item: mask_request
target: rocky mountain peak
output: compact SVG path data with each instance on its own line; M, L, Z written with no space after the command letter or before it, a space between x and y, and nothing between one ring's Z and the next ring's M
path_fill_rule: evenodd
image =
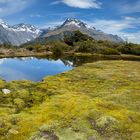
M67 26L75 26L81 28L81 27L84 28L90 28L87 24L75 18L67 18L63 24L62 23L62 27Z
M31 32L37 34L41 33L40 32L40 30L36 27L30 24L26 24L23 23L15 25L14 24L13 28L19 31L25 31L23 32L27 31L25 32Z

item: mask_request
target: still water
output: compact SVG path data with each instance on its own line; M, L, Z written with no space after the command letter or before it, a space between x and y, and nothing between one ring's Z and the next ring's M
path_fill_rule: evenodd
M30 57L12 58L4 58L0 59L0 79L3 79L7 81L18 80L26 80L39 81L43 80L43 78L47 76L54 75L71 70L75 67L78 66L83 65L81 64L88 63L97 61L112 60L120 60L140 61L140 59L134 59L133 57L127 58L123 58L119 56L110 56L106 57L92 56L86 57L88 56L63 56L65 57L57 58L52 57L50 58L42 58Z
M33 57L29 57L27 58L6 58L0 59L0 79L3 79L7 81L18 80L24 80L24 79L28 80L37 81L41 81L45 76L54 75L73 69L72 63L70 61L69 64L63 64L65 63L61 60L60 59L56 60L49 59L45 58L41 59Z

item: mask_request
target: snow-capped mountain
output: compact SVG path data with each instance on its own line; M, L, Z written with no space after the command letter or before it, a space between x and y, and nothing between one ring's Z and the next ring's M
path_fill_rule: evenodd
M18 46L25 43L29 41L31 41L38 37L39 37L39 36L42 32L42 31L38 29L34 26L29 24L20 24L12 26L9 25L2 20L0 18L0 44L6 43Z
M88 26L87 24L75 18L69 18L65 20L65 21L62 25L55 27L51 27L47 29L39 29L32 25L23 23L12 26L9 25L2 20L0 18L0 44L7 43L18 46L25 43L36 40L50 40L56 40L60 39L63 40L64 36L64 34L70 34L74 31L79 30L83 33L88 35L92 37L96 40L107 40L118 43L123 42L123 41L119 36L110 34L107 34L99 30L96 30L96 28Z
M40 30L34 26L33 25L21 23L22 24L18 24L11 27L17 31L28 32L30 32L36 34L40 34L41 32L41 30Z
M99 30L96 30L96 28L88 26L87 24L75 18L68 18L64 23L53 30L47 32L44 36L45 37L49 39L47 40L52 39L57 39L55 38L62 39L63 39L64 35L64 34L69 32L69 33L73 31L79 30L83 33L88 35L92 37L96 40L107 40L118 43L123 42L123 41L119 36L110 34L107 34Z
M74 26L77 26L79 28L83 28L81 27L86 28L90 28L90 26L89 26L83 22L75 18L70 18L66 19L66 20L60 27Z

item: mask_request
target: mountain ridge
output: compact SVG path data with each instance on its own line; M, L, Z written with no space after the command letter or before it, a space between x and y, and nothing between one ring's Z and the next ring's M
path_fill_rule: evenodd
M95 27L91 27L82 21L78 19L74 18L67 18L62 24L54 28L40 29L34 26L34 25L22 23L11 26L7 24L7 23L0 19L0 44L8 43L17 46L19 46L30 41L33 41L39 38L44 38L48 40L55 40L59 39L63 40L64 34L66 33L70 33L77 30L81 31L83 33L88 35L96 40L108 40L114 42L119 43L123 42L123 39L116 35L108 34L107 34L102 31L98 30L97 31Z
M11 26L7 24L7 23L2 20L0 20L0 44L11 44L16 46L20 46L20 45L25 43L29 41L31 41L38 37L39 37L40 33L41 35L41 30L37 29L35 26L28 24L24 24L24 23Z
M64 34L70 32L78 30L84 34L86 34L91 37L95 39L96 40L103 40L103 41L107 40L112 42L119 43L124 42L122 38L117 35L108 34L103 32L104 31L98 30L94 27L91 27L85 23L75 18L67 18L64 23L53 30L47 32L43 37L44 37L48 40L52 40L57 38L63 40Z

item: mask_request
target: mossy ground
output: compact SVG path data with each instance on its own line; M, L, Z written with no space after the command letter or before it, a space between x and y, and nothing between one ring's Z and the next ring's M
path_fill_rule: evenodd
M139 140L140 138L140 62L124 61L97 61L99 62L90 63L76 68L72 71L45 78L44 81L37 83L29 81L18 81L8 82L0 81L0 89L6 88L11 90L11 94L5 95L0 91L0 139L5 140L58 140L56 139L65 140Z

